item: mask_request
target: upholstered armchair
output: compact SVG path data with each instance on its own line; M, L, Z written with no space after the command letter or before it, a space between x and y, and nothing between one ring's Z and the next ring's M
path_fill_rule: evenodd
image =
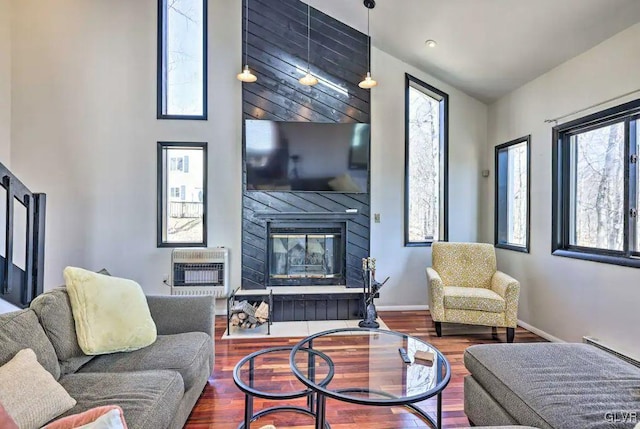
M427 267L428 296L430 312L435 324L437 337L442 336L441 323L446 322L490 326L494 328L501 327L506 328L508 342L513 342L515 334L520 285L517 280L497 270L494 245L478 243L457 243L437 242L432 245L432 267Z

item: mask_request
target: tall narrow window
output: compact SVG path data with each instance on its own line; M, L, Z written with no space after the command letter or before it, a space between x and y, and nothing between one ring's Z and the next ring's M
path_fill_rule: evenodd
M528 252L529 248L529 195L530 135L498 146L495 149L496 190L495 219L495 246L519 251Z
M207 242L206 210L207 192L207 148L206 143L192 143L158 142L158 207L157 212L158 220L157 243L158 247L181 247L200 246L205 247ZM190 167L184 169L185 164Z
M157 114L158 119L207 119L207 104L206 100L207 86L207 41L207 0L158 0L158 91Z
M405 114L405 246L428 246L435 241L447 240L447 156L448 134L448 95L441 91L407 74L406 79Z
M640 267L640 228L638 224L639 187L638 178L638 123L640 119L640 99L554 128L554 150L553 157L554 191L553 254L629 266Z

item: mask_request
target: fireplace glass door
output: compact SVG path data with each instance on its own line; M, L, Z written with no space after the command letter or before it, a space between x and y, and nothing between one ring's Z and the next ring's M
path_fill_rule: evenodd
M328 231L321 231L306 232L302 230L285 232L272 229L270 236L270 284L314 284L313 280L330 279L337 279L342 278L343 268L343 251L342 232L339 228Z

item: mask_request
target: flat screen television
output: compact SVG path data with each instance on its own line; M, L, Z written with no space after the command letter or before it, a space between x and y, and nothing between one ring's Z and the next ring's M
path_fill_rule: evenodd
M265 120L245 120L245 144L246 184L247 190L270 191L297 191L363 193L368 192L369 150L370 144L370 125L361 123L325 123L270 121Z

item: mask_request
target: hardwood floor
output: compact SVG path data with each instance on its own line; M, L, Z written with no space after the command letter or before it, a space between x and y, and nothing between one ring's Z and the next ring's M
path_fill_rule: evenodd
M215 371L189 418L185 428L192 429L202 429L206 428L227 429L236 428L243 417L244 407L244 395L233 383L232 372L235 365L241 358L252 352L269 347L296 344L300 338L275 338L247 340L219 340L227 326L224 316L217 316L216 320ZM469 423L463 409L463 378L468 374L463 363L463 352L469 345L506 342L505 330L500 328L498 340L492 338L491 327L455 326L443 325L443 336L438 338L428 311L408 311L404 312L381 312L380 315L391 329L417 337L434 345L448 358L452 369L451 381L443 393L443 428L469 427ZM379 407L363 406L327 400L327 419L333 429L402 429L428 427L404 407ZM252 429L271 423L279 429L313 429L313 420L309 417L291 413L282 413L264 417L252 425ZM519 327L516 332L515 342L540 342L546 340ZM257 410L283 403L256 399L253 406ZM435 398L419 404L426 411L435 410ZM304 405L304 399L288 401L298 405Z

